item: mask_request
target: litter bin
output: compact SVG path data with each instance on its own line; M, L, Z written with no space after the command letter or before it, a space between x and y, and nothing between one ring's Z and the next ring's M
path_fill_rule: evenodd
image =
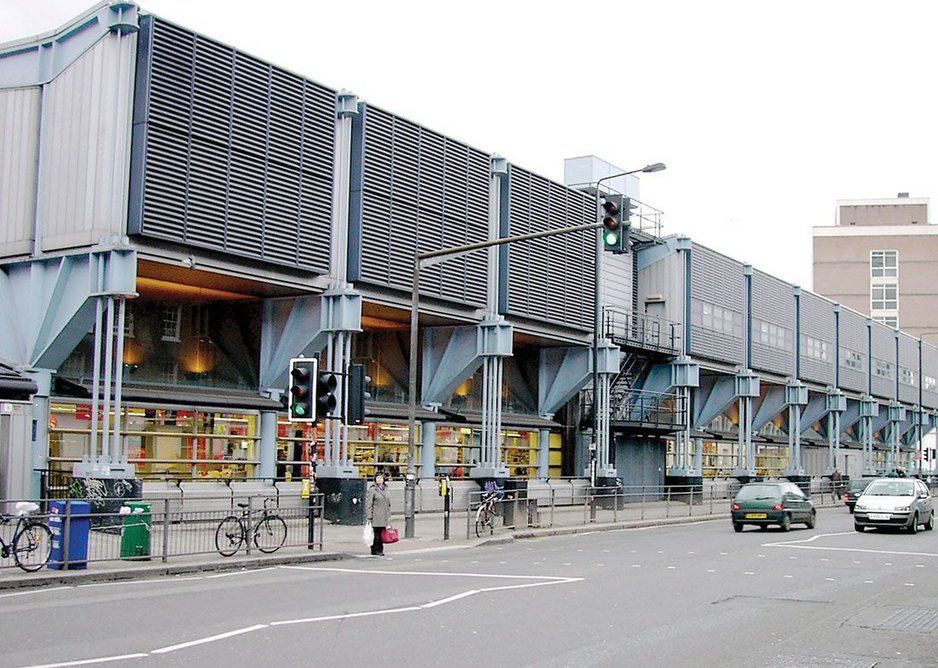
M131 502L124 505L120 511L123 518L121 539L120 558L125 559L150 559L151 507L148 503Z
M90 528L90 506L88 502L73 500L52 500L50 504L49 526L52 533L52 546L48 568L53 569L85 569L87 565L88 543Z

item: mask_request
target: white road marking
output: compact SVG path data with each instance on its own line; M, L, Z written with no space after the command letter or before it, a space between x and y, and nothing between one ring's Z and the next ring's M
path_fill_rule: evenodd
M109 657L81 660L47 664L38 664L26 668L57 668L69 666L76 666L110 662L138 658L143 658L149 655L145 653L132 654Z
M47 592L58 591L65 589L69 589L72 587L64 586L59 587L31 589L12 593L0 594L0 598L7 598L16 597L34 594L39 594Z
M249 570L228 572L224 573L205 576L205 579L216 579L234 576L245 575L251 573L255 573L274 570L277 567L265 567L267 568L253 569Z
M841 532L839 533L819 534L806 539L776 542L762 544L762 547L782 547L794 549L827 551L846 552L854 552L874 554L906 556L931 557L938 557L938 553L882 550L859 548L807 545L804 543L811 543L821 538L848 535L853 535L855 532ZM886 562L884 566L892 566L892 562Z
M269 627L326 621L340 620L417 611L429 609L471 596L482 593L530 588L583 581L585 578L550 576L490 574L482 573L463 573L404 571L400 572L330 567L278 566L286 570L305 570L361 574L372 574L406 576L430 576L488 578L497 579L535 580L524 584L507 585L468 590L442 599L435 600L420 605L389 609L357 612L311 618L275 621L267 624L259 624L157 649L147 653L139 653L108 657L101 657L32 666L28 668L62 668L146 657L151 655L164 654L249 633ZM259 571L245 571L245 573L254 573ZM186 579L209 579L200 577Z
M267 624L259 624L211 636L154 650L153 649L152 654L161 654L220 640L255 631L267 627Z

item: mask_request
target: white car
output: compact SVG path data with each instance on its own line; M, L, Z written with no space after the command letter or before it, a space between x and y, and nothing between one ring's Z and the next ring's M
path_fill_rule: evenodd
M903 527L913 534L917 532L920 525L926 530L932 530L934 526L934 509L932 497L926 485L920 480L909 478L877 478L872 481L858 498L854 510L855 531L862 532L868 527Z

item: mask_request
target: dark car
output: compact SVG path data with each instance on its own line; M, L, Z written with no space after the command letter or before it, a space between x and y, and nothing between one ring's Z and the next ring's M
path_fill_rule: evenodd
M917 533L919 525L928 530L934 529L934 512L933 501L928 489L922 481L909 478L880 478L872 481L856 501L854 519L856 531L862 532L869 527L898 527L905 528L911 533Z
M783 531L788 531L792 523L803 523L810 529L816 526L816 513L813 503L796 484L783 481L750 482L742 487L736 495L731 505L731 516L733 527L736 532L741 532L746 524L758 526L763 529L770 525L779 525Z
M853 513L857 498L859 497L873 479L874 478L859 478L849 480L843 493L842 498L850 513Z

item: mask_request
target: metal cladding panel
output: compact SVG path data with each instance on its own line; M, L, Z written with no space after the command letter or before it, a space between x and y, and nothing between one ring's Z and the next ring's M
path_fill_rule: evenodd
M878 397L892 399L896 398L896 374L898 374L896 348L895 330L877 322L873 322L871 332L873 371L871 379L871 395ZM884 377L876 374L876 360L880 360L891 365L891 377Z
M938 348L929 344L923 343L922 348L922 357L923 377L919 380L922 384L922 403L926 408L933 409L938 409Z
M792 285L760 271L753 271L752 282L752 364L754 368L783 375L794 374L795 368L794 360L795 304Z
M836 339L834 307L832 302L814 293L802 291L800 299L801 361L800 365L801 379L832 385L835 381L834 366L836 359L835 343ZM817 345L813 349L813 354L809 354L808 337L824 345L819 352Z
M38 158L39 88L20 88L0 91L0 222L0 256L23 254L32 251L33 229L35 214L37 181L36 164Z
M634 251L629 253L618 255L607 252L604 253L602 273L603 279L603 304L609 306L629 311L633 311L635 307L633 293L635 282L633 274L634 270L634 261L638 254Z
M364 107L362 172L361 267L360 282L411 292L415 254L488 240L490 175L489 155L375 107L368 105ZM487 290L487 252L476 251L421 269L421 294L475 307L485 306Z
M691 255L691 334L690 355L735 364L744 364L744 343L745 283L742 263L697 244L693 244ZM722 309L733 318L733 326L715 327L706 318L707 304Z
M111 33L83 54L44 88L42 104L42 136L39 185L39 214L43 250L50 251L97 243L102 237L125 234L127 191L127 178L130 166L131 124L136 36Z
M130 232L251 258L259 261L327 274L330 266L335 130L335 91L251 57L236 50L156 18L144 17L141 21L141 56L138 60L138 98L135 111L135 132L146 140L135 142L135 150L143 151L132 174L140 200L131 213Z
M592 330L594 315L596 233L593 229L510 244L508 255L508 314L585 330ZM509 173L510 202L509 237L596 222L596 200L587 194L556 183L512 164Z
M907 334L899 333L899 400L907 403L918 404L919 400L919 384L922 380L919 371L919 361L920 355L919 340Z
M849 309L841 308L839 324L840 362L840 387L864 393L869 390L869 361L867 317ZM849 352L859 354L859 360L850 360Z

